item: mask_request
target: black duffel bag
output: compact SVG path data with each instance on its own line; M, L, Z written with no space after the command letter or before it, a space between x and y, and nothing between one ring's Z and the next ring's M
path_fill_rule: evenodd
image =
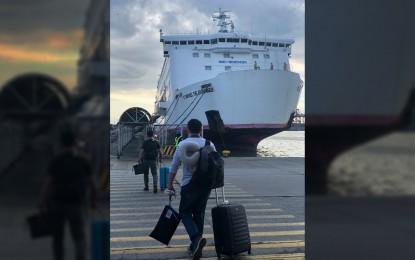
M29 225L31 237L34 239L43 237L52 236L54 231L54 217L52 213L50 212L46 212L42 213L37 213L28 217L27 218L28 223Z
M139 163L133 166L133 170L135 174L135 175L144 174L145 170L145 168L146 168L144 163Z

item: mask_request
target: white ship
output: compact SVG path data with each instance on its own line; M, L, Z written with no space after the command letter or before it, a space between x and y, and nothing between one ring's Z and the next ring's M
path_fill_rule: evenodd
M217 33L207 34L164 34L160 29L160 41L163 45L163 51L165 59L160 77L158 82L154 116L156 124L171 125L186 124L189 119L194 118L201 120L204 126L203 136L214 142L219 149L241 150L255 152L258 143L263 139L289 128L297 106L303 83L298 73L293 72L289 60L294 39L265 36L260 37L241 32L235 32L233 22L229 20L229 11L220 10L212 15L220 29ZM218 110L224 125L224 130L221 134L209 128L205 111Z

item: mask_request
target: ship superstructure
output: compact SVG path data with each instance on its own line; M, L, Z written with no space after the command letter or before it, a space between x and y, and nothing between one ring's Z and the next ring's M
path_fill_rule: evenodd
M220 10L211 16L218 21L219 32L210 34L176 34L166 35L160 29L160 41L163 45L163 54L165 59L161 75L158 82L154 116L159 124L182 124L193 118L198 118L206 127L205 136L214 140L218 138L218 134L208 130L205 111L218 110L225 125L224 142L229 147L247 145L254 149L259 141L268 136L284 130L289 126L295 111L303 84L298 74L293 72L289 61L293 39L268 36L261 37L241 32L235 32L233 22L229 20L229 11Z

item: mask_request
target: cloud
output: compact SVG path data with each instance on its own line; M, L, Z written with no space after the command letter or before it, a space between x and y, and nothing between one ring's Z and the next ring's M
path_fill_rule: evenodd
M0 32L6 34L23 35L43 29L52 28L64 32L72 30L75 28L81 28L85 19L85 11L90 1L81 0L61 1L39 0L34 1L30 0L12 1L14 0L2 0L0 3Z
M263 0L252 1L244 0L233 0L223 1L219 0L203 1L181 0L166 1L162 0L127 0L123 1L111 1L110 17L111 75L111 93L136 93L142 91L146 98L135 98L135 106L145 105L151 114L153 111L155 92L163 63L162 45L159 41L159 30L162 29L165 34L180 33L212 33L218 30L216 24L212 19L212 12L217 11L220 7L224 10L231 10L231 19L235 23L235 31L251 32L255 35L269 35L294 38L296 42L293 46L292 62L295 70L299 72L304 81L304 0L275 1ZM116 118L120 115L114 115L115 106L123 105L121 101L124 96L114 96L111 105L111 118ZM130 102L134 102L130 97L126 97Z
M76 67L83 35L83 26L85 19L86 9L90 2L82 0L62 1L40 0L23 0L19 1L7 0L2 0L0 3L0 68L2 68L0 74L0 86L6 81L20 74L27 73L44 73L60 80L71 89L75 85L77 72Z
M151 114L153 112L155 99L156 89L140 89L135 91L119 92L115 92L111 91L110 98L110 104L111 102L110 111L110 115L111 123L117 123L119 118L124 111L132 107L138 107L142 108L146 110Z

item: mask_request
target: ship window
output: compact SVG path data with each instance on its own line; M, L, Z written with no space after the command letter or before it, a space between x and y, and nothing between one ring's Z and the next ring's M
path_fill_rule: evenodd
M210 56L211 58L210 53L204 53L204 57L206 58L210 58Z
M257 41L253 41L252 44L253 45L258 45L258 42Z
M219 38L219 42L225 42L225 38Z
M231 70L231 66L225 66L225 71L230 71Z
M248 39L241 39L241 43L247 43Z
M264 46L264 42L259 42L259 46Z
M194 44L194 40L189 40L188 43L189 45L193 45Z
M202 44L202 40L196 40L196 44Z
M173 46L174 45L178 45L180 43L177 41L172 41Z
M249 39L248 44L251 45L252 43L251 39L250 41Z
M165 41L166 46L167 45L170 45L171 43L171 41Z
M264 59L269 59L270 58L269 54L264 54Z
M205 70L212 70L211 66L205 66Z
M259 58L258 54L254 54L251 56L255 59L258 59Z
M217 44L217 41L219 40L215 39L211 39L211 44Z
M267 46L271 46L271 43L269 42L266 43Z
M203 43L206 44L210 44L210 40L204 40Z
M227 38L227 42L232 42L239 43L239 38Z
M193 53L193 56L194 58L199 57L199 53Z
M290 47L291 45L292 44L287 44L286 47Z
M284 47L285 44L279 43L279 47Z
M278 47L278 43L272 43L272 47Z
M225 55L224 53L224 58L230 58L230 54L226 53Z
M185 41L180 41L180 45L186 45L188 43Z

